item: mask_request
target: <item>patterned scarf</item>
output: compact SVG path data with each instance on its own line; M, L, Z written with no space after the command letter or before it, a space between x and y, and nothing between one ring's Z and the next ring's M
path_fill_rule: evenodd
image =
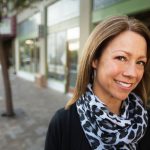
M143 136L145 132L147 127L148 121L147 111L144 109L142 100L134 93L130 93L127 99L123 101L121 108L120 116L112 113L108 110L106 105L97 97L94 94L91 88L91 84L89 84L86 93L80 97L76 103L77 109L78 114L79 114L81 125L88 141L92 149L93 150L117 150L115 149L124 150L136 150L136 149L138 142Z

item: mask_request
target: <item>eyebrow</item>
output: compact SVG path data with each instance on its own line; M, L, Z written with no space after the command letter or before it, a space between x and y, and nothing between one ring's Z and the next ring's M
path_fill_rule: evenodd
M112 53L119 52L123 52L129 55L130 55L132 54L124 50L116 50L111 52L114 52Z
M130 56L131 56L131 53L124 50L115 50L117 51L113 51L113 53L118 52L118 51L123 52ZM138 58L143 58L147 59L147 56L141 56Z

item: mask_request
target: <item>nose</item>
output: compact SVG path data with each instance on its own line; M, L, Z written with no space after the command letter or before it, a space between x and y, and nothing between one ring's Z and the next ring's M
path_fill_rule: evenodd
M137 70L138 72L136 65L137 64L129 64L131 65L127 65L124 69L123 75L129 77L136 77L137 75Z

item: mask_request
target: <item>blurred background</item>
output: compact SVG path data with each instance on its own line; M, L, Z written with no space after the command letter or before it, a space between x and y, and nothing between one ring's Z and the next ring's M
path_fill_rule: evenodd
M0 142L3 139L0 149L8 150L11 147L11 150L39 150L44 147L44 141L49 120L54 112L60 107L65 105L66 102L70 97L74 89L79 62L79 60L84 44L94 27L106 17L116 15L126 15L134 17L142 21L150 28L150 0L0 0L0 70L1 74L0 81L0 110L5 117L0 118L3 124L0 121L0 130L6 131L1 133L0 134ZM7 143L11 141L14 146L9 147ZM16 125L20 124L20 118L24 118L21 120L21 124L16 130ZM7 134L9 127L11 134ZM39 122L44 122L41 126ZM18 144L21 148L16 148ZM35 128L40 129L35 131L34 133ZM29 128L32 132L28 132ZM22 138L22 142L18 139ZM37 147L32 146L37 144Z

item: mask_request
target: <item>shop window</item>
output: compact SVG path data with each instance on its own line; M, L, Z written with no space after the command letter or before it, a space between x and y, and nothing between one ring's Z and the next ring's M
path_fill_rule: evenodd
M77 70L78 58L79 42L78 40L70 40L72 41L68 41L68 53L67 51L68 57L68 70L69 70L68 74L69 72L68 77L68 83L69 81L68 86L69 86L68 89L69 87L68 91L72 88L76 87L75 86L77 74Z
M48 76L49 78L61 81L64 81L65 79L65 72L66 56L66 32L62 31L64 32L53 33L48 36L48 53L47 57L48 63Z
M19 46L20 58L20 70L26 71L27 72L34 73L39 71L39 50L38 43L37 39L29 39L25 40L19 43L20 45L19 44L20 48Z
M27 72L34 73L39 72L39 43L38 39L39 33L39 26L41 23L41 13L39 12L37 12L30 17L19 24L17 28L17 36L19 40L19 56L20 60L19 69L24 71Z
M80 34L79 36L80 30L79 32L79 27L75 27L75 28L68 29L67 32L67 39L68 43L67 48L67 58L68 76L67 82L68 82L67 86L67 90L68 92L72 92L74 87L75 87L76 80L77 74L77 70L78 58L79 42L79 38Z
M68 20L72 18L80 16L79 15L80 10L79 12L79 10L80 0L61 0L57 2L52 5L51 4L48 8L48 15L47 20L48 26L52 26L61 22ZM60 11L61 13L61 18L60 15Z
M19 38L20 39L25 39L27 36L27 38L30 37L38 37L38 33L39 29L38 31L39 26L41 23L41 13L39 12L35 14L22 22L18 25L17 30L17 35Z

